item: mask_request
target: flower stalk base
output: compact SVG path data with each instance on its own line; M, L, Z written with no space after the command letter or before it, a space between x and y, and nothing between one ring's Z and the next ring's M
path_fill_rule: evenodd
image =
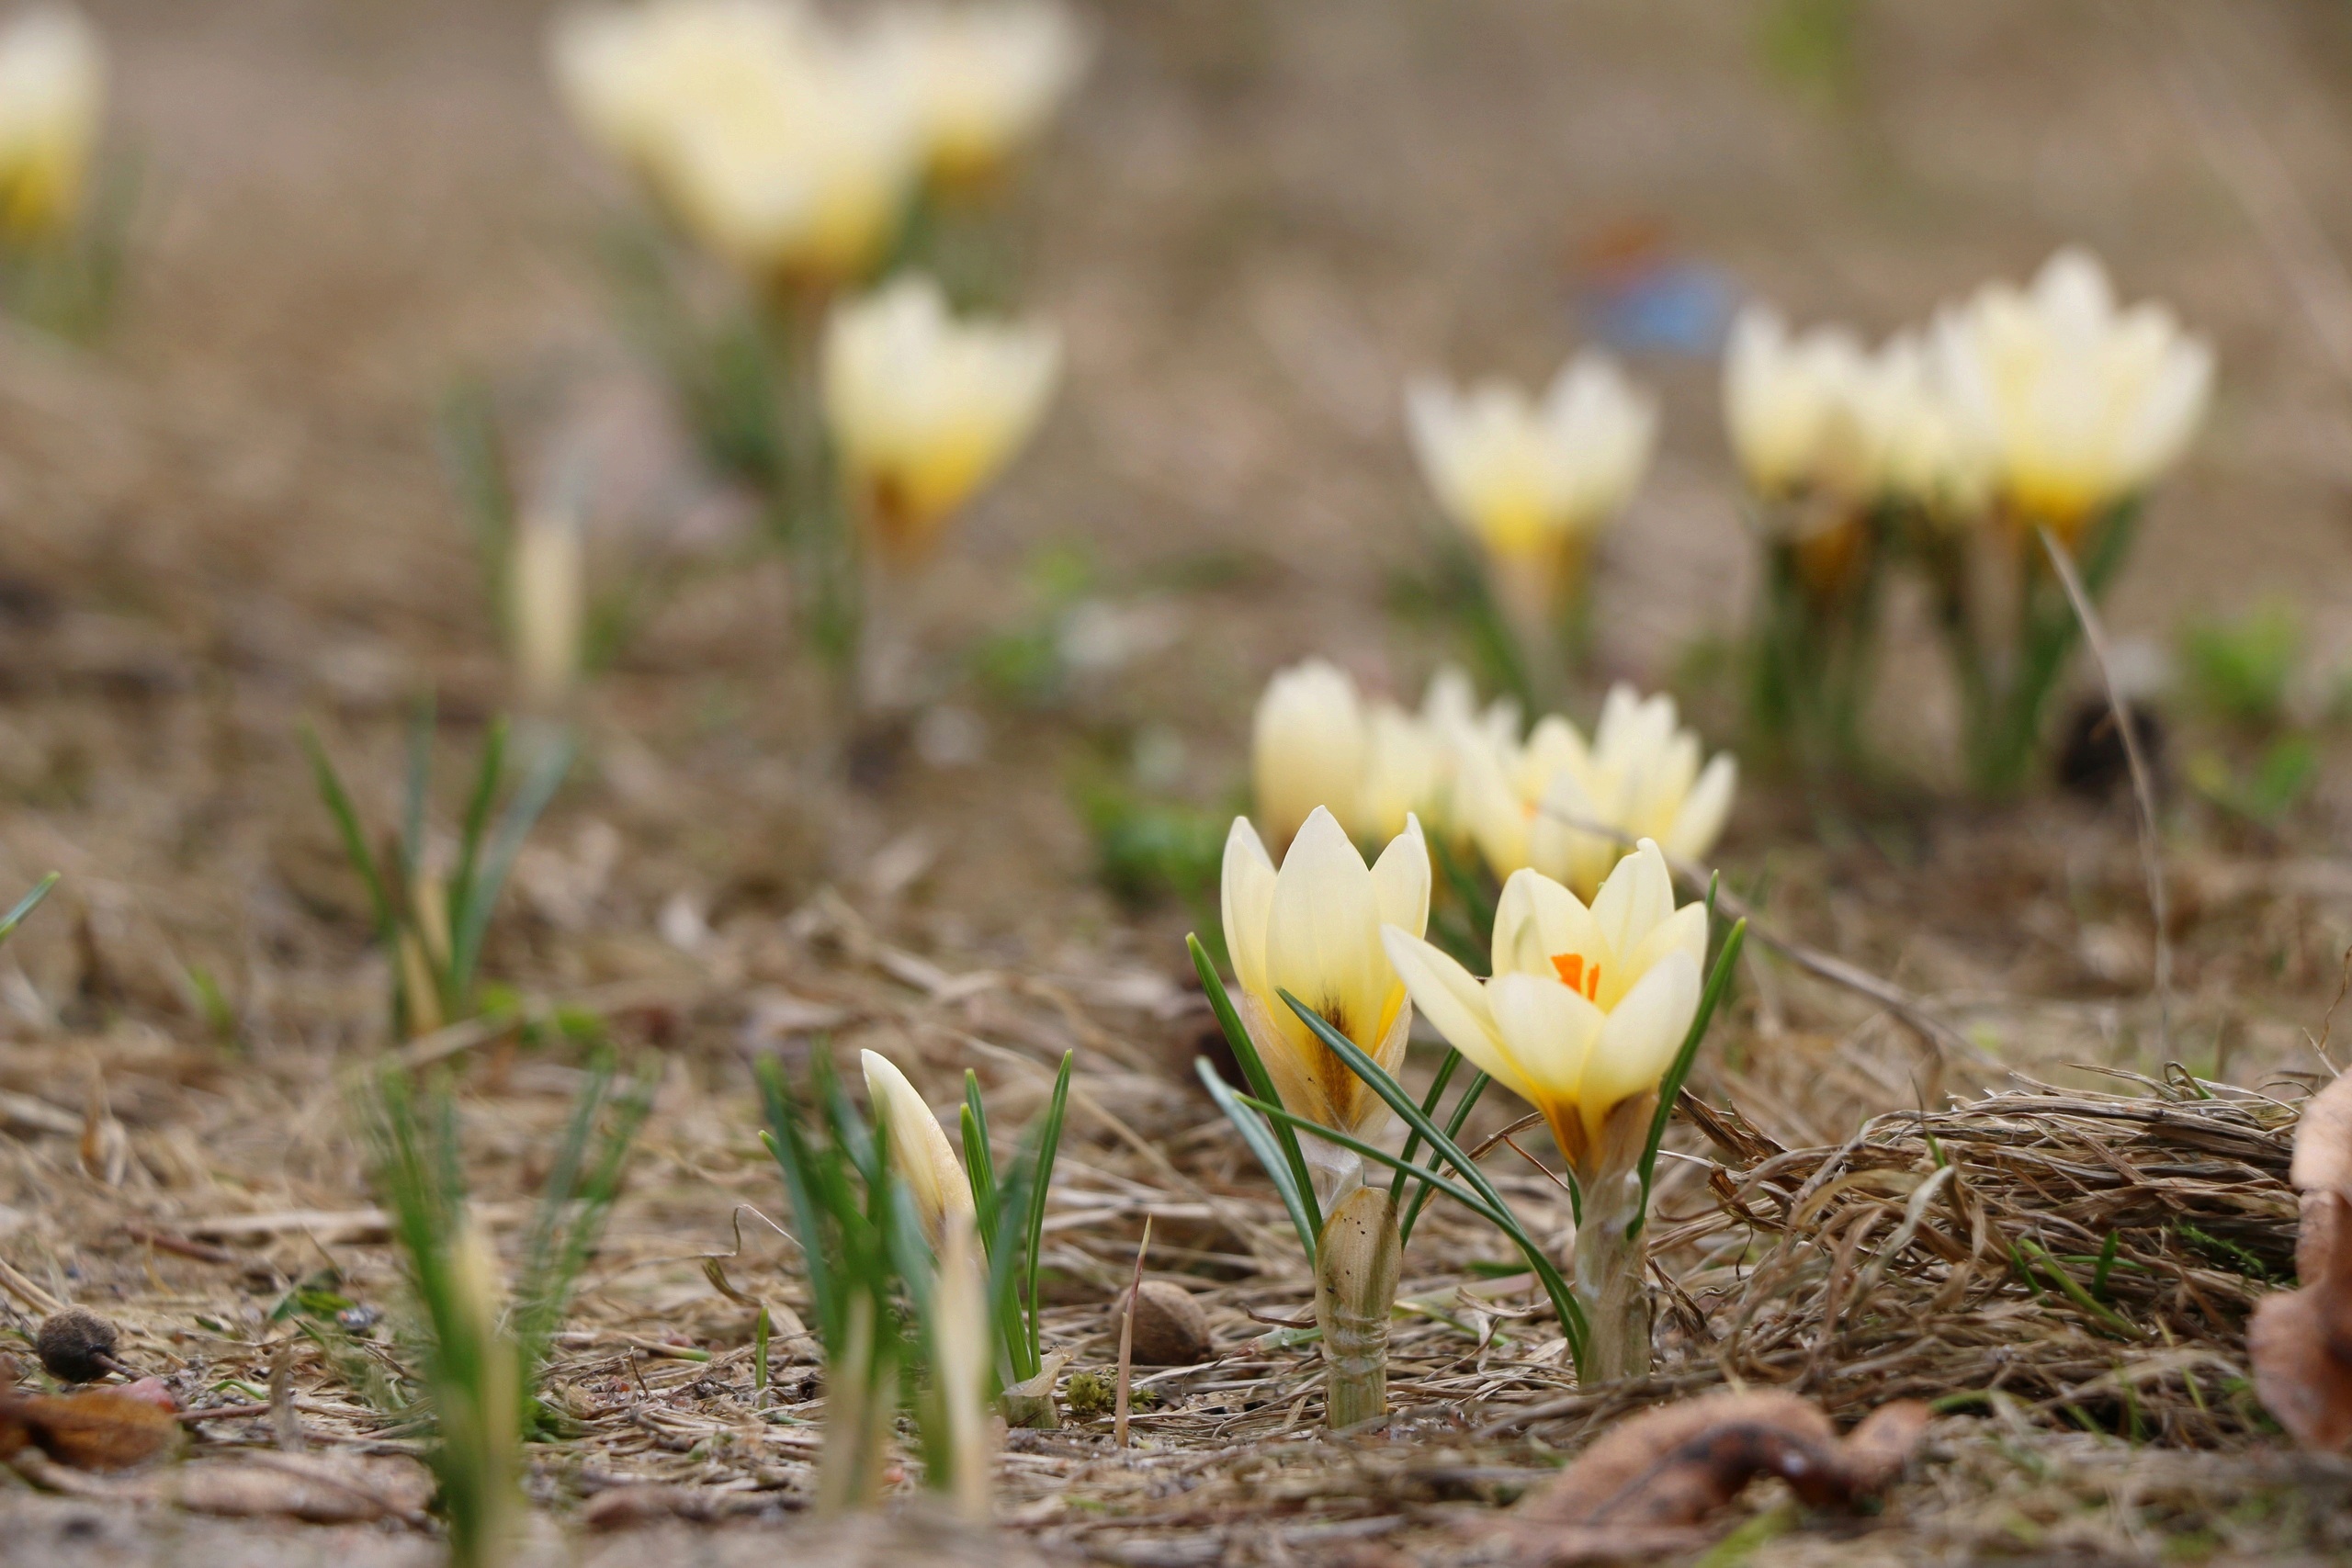
M1336 1430L1378 1418L1386 1413L1386 1372L1391 1317L1398 1286L1401 1247L1396 1210L1385 1187L1358 1187L1342 1198L1327 1216L1317 1246L1316 1310L1327 1368L1326 1426Z

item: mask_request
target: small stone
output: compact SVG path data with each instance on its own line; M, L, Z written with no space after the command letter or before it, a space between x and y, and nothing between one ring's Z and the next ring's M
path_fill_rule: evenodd
M1172 1282L1148 1280L1141 1285L1135 1310L1132 1346L1133 1359L1137 1364L1156 1366L1193 1365L1209 1359L1214 1353L1204 1313L1192 1293ZM1123 1292L1120 1303L1125 1306L1127 1295Z
M44 1370L62 1382L96 1382L119 1365L114 1353L119 1341L119 1330L110 1321L83 1307L69 1307L45 1319L37 1332L36 1350Z

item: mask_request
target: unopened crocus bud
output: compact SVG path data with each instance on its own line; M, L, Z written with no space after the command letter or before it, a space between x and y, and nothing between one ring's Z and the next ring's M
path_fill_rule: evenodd
M544 710L560 706L576 683L582 664L585 618L584 547L578 518L569 506L546 506L526 512L514 529L509 583L509 624L513 657L525 703Z
M968 1182L956 1151L921 1095L895 1065L876 1052L865 1049L860 1056L871 1104L887 1122L891 1164L910 1190L927 1236L935 1247L941 1244L947 1215L954 1213L969 1220L975 1213Z

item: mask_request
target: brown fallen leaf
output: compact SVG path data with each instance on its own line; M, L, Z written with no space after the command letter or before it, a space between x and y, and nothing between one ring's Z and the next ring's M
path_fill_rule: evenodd
M2297 1129L2290 1179L2301 1191L2297 1247L2298 1290L2269 1294L2257 1303L2247 1327L2248 1355L2258 1398L2301 1447L2325 1451L2352 1450L2352 1077L2339 1077L2305 1103Z
M107 1388L58 1396L0 1393L0 1460L11 1459L30 1448L61 1463L79 1470L109 1471L134 1468L169 1454L179 1445L183 1428L173 1408L138 1391Z
M1900 1475L1930 1416L1926 1405L1907 1401L1884 1406L1843 1439L1818 1406L1796 1394L1774 1392L1717 1393L1651 1410L1621 1422L1597 1439L1552 1484L1514 1510L1506 1524L1528 1561L1554 1563L1651 1557L1703 1546L1707 1533L1696 1528L1735 1500L1758 1475L1778 1475L1809 1507L1848 1509L1876 1495Z

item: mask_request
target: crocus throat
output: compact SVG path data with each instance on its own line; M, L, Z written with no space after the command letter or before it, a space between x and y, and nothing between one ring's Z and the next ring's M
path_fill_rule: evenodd
M1562 984L1596 1002L1601 967L1597 961L1589 965L1582 954L1572 953L1552 955L1551 962Z

